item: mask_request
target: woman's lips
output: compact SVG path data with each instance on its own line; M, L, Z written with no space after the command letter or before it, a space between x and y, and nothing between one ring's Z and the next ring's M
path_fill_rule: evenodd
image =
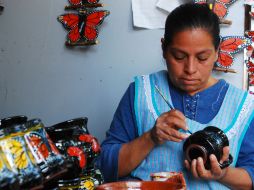
M194 79L187 79L183 78L182 80L183 84L187 85L191 85L196 84L198 80Z

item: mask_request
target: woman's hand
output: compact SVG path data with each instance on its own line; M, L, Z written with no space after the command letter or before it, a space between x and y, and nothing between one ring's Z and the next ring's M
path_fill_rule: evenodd
M157 120L153 128L151 129L150 134L152 139L155 144L162 144L166 141L170 141L179 142L188 137L190 135L179 132L178 130L181 129L187 130L186 122L183 113L177 110L171 110L168 112L163 113Z
M203 160L200 156L198 159L191 160L193 161L190 163L186 160L185 161L185 165L188 170L190 170L193 176L198 179L213 180L219 180L223 178L226 174L228 168L221 169L218 161L215 155L214 156L213 154L209 156L211 167L211 169L209 170L205 169L204 162L203 164ZM220 161L221 165L224 161L227 161L229 157L229 148L228 146L223 148L223 155Z

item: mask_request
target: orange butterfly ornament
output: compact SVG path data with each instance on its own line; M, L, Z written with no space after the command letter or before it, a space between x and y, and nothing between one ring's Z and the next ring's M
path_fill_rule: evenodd
M97 44L97 40L96 39L98 36L98 27L103 21L105 17L109 15L109 11L103 10L87 11L83 10L79 10L78 14L74 13L70 13L64 14L59 16L58 19L69 32L67 36L67 40L66 45L92 45Z
M226 37L221 37L221 42L219 48L219 53L217 62L215 63L215 67L223 68L226 71L232 66L234 62L234 58L233 56L237 53L250 46L251 45L251 41L250 39L243 36L224 36Z
M228 7L232 4L238 0L194 0L194 4L195 3L203 4L206 3L208 4L210 9L219 17L221 25L222 24L231 24L232 22L228 20L225 19L228 13Z

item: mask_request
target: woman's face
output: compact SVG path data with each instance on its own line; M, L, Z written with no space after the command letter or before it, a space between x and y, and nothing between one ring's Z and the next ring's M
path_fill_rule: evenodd
M172 43L164 50L163 55L166 61L170 80L177 87L191 95L193 95L200 91L201 91L216 83L217 81L215 78L211 77L211 72L213 68L214 64L218 57L218 53L215 49L213 42L212 36L205 30L201 28L197 28L195 29L190 29L184 30L175 34L173 38ZM162 41L163 44L163 38Z

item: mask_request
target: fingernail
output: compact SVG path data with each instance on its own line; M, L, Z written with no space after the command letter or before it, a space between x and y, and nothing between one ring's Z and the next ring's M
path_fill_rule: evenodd
M190 135L191 134L183 134L183 138L188 138Z

